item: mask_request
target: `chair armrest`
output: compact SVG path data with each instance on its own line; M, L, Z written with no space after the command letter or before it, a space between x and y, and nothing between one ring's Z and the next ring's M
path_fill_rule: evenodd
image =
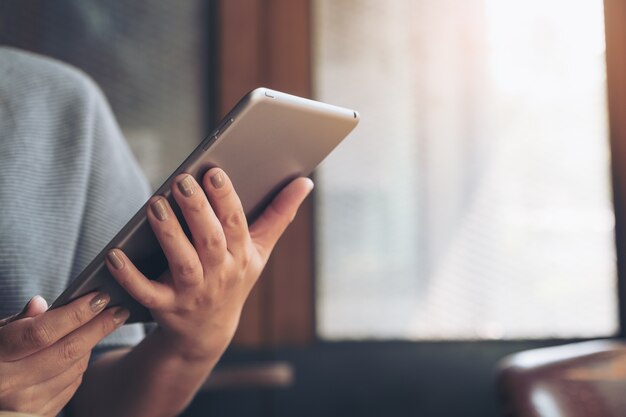
M217 390L264 389L285 388L291 386L294 380L294 371L292 366L286 362L265 362L263 363L254 363L242 365L231 365L216 369L205 382L201 388L201 391L210 391Z
M499 386L504 402L504 410L507 416L526 417L541 417L555 415L566 417L601 417L626 416L626 342L614 340L599 340L526 351L511 355L501 362L499 373Z

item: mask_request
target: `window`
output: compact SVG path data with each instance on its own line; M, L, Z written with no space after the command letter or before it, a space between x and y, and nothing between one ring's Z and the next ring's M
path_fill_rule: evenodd
M589 337L615 334L618 328L613 214L611 200L602 1L434 0L430 1L318 0L314 2L315 56L315 92L318 99L352 107L362 112L362 123L353 136L328 159L317 173L317 323L319 335L326 340L371 338L424 340Z

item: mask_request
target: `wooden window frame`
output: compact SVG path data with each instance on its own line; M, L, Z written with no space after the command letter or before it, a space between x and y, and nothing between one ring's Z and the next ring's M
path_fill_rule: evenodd
M613 186L613 196L615 216L615 231L618 279L619 320L620 328L619 337L626 338L626 24L626 3L619 0L604 0L606 43L607 87L609 118L609 131L611 154L611 166Z
M311 17L309 0L217 0L217 101L216 106L219 117L223 115L247 92L259 86L263 86L306 97L311 97ZM256 347L286 345L308 345L315 339L313 283L314 279L313 246L313 198L309 197L302 206L299 213L277 245L263 274L250 295L243 312L234 345L241 347Z
M312 0L216 0L217 23L217 112L221 116L247 91L262 85L307 97L312 95ZM316 340L314 281L314 195L305 202L299 214L281 240L246 305L234 345L241 347L259 347L293 345L307 345ZM620 0L605 0L606 55L610 138L617 259L620 337L626 337L626 27L626 4Z

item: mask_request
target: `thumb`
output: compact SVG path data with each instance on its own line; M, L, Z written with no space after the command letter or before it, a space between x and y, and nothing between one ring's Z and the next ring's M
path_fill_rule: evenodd
M253 241L260 250L267 261L271 251L276 243L295 216L298 209L301 204L312 190L314 186L313 182L308 178L302 177L294 180L290 183L279 193L256 221L250 227L250 234Z
M1 327L12 322L23 318L36 316L44 312L48 309L48 305L44 298L38 295L30 299L20 313L14 315L4 319L0 319L0 327Z
M32 298L29 301L25 306L23 310L16 316L15 320L27 317L33 317L38 315L44 312L48 309L48 305L45 299L41 295L37 295Z

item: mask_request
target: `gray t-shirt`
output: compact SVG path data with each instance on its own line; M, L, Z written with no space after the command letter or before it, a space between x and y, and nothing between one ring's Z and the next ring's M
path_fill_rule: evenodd
M32 296L40 293L50 304L141 206L149 194L149 187L122 134L102 93L92 81L80 71L48 58L8 48L0 49L0 318L19 312ZM103 341L104 346L123 346L137 343L144 335L142 325L128 325L120 329Z

